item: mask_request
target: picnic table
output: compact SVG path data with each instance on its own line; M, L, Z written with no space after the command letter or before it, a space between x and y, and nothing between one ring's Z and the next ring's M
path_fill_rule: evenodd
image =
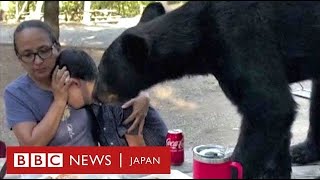
M19 20L21 21L34 19L38 19L42 21L44 20L44 13L42 12L41 11L40 16L34 14L29 12L23 12L20 16ZM66 14L63 12L61 12L58 17L60 18L58 19L64 21L66 18Z
M116 23L118 22L121 17L116 10L110 9L94 9L96 10L91 10L89 11L91 19L92 20L96 23L99 22Z

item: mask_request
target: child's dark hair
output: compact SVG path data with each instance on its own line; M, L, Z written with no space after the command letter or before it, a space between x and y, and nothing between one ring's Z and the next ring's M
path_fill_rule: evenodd
M56 65L59 65L59 68L63 68L61 67L65 66L69 72L71 78L76 78L81 79L87 81L91 81L96 80L98 72L97 66L91 56L84 51L79 49L73 48L67 48L62 50L57 58Z
M60 44L57 37L55 35L52 28L46 23L41 21L42 20L27 20L29 21L24 21L18 25L14 32L13 39L15 53L18 54L18 50L16 46L16 36L17 34L25 29L30 28L38 28L43 30L48 34L49 38L53 44L55 44L58 49L60 49Z

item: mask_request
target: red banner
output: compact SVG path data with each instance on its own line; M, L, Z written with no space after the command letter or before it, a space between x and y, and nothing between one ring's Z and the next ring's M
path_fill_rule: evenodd
M7 147L7 174L59 174L63 173L68 174L170 174L170 151L169 147L101 147L32 147Z

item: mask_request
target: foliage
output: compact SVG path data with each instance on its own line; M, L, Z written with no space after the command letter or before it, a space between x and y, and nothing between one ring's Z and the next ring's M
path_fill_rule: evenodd
M77 21L81 20L83 15L84 1L60 1L60 14L63 14L67 16L67 20Z
M18 7L19 11L20 11L25 1L10 1L9 5L9 9L7 13L8 18L11 19L15 18L16 10L16 3L18 3ZM30 12L35 10L36 4L37 1L28 1L28 4L26 9L25 12Z
M9 9L7 13L7 15L9 19L13 19L15 17L16 9L15 11L16 6L16 4L15 6L16 1L11 1L9 4ZM19 1L19 3L18 3L20 7L19 9L21 9L22 5L23 5L23 1Z
M123 17L130 17L138 15L140 12L140 6L145 6L151 2L154 2L152 1L92 1L91 9L112 9L117 10L118 13Z
M155 2L153 1L92 1L91 4L91 9L112 9L117 11L120 16L125 17L132 17L140 14L142 10L145 6L151 2ZM66 16L66 20L79 21L81 20L83 15L84 1L59 1L60 11L61 16L62 14ZM9 6L9 12L7 12L7 14L10 18L14 18L16 13L16 3L18 3L19 11L20 11L23 5L24 1L10 1ZM36 4L37 1L28 1L28 5L26 9L26 12L31 12L35 10ZM187 2L185 1L168 1L168 5ZM43 13L43 9L42 7L42 11Z

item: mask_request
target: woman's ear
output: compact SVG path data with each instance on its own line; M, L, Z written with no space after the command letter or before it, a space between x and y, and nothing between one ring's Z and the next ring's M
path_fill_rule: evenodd
M61 47L60 43L56 43L58 42L54 43L54 46L59 53L61 49Z
M58 57L60 53L61 47L60 45L54 44L53 47L53 51L52 51L55 56Z

